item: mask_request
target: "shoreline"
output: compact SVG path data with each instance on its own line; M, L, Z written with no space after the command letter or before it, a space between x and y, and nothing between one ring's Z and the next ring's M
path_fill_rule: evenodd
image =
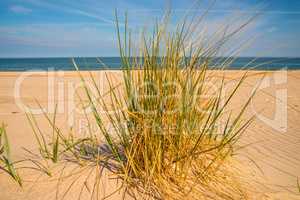
M207 69L210 71L246 71L253 72L257 71L262 72L269 72L282 71L286 71L291 72L296 71L294 72L300 71L300 67L299 69L291 69L284 67L283 68L273 69L249 69L235 68L217 69ZM77 70L76 69L72 70L48 70L44 69L46 70L15 70L17 71L11 70L0 70L0 73L14 73L31 72L77 72ZM92 72L111 71L122 71L122 68L109 68L107 69L98 69L100 70L94 69L81 69L78 71L83 72ZM133 69L136 70L141 70L139 69Z

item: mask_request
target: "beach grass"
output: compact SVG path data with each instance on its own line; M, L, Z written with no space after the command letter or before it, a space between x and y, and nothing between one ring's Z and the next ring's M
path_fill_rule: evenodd
M10 147L6 131L6 129L4 124L2 124L0 128L0 171L2 171L8 174L12 178L21 186L22 186L22 181L19 175L11 158Z

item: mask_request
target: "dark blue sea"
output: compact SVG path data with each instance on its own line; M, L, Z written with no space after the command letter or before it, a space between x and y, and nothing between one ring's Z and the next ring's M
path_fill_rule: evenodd
M0 58L0 71L26 71L30 70L37 71L61 70L70 71L75 70L70 58ZM296 70L300 69L300 58L271 58L263 57L259 58L247 57L237 57L231 65L226 69L244 69L269 70L278 70L283 68L290 70ZM98 62L96 58L88 57L90 58L75 58L76 62L81 70L92 70L115 69L121 69L121 59L118 57L100 57L100 59L106 66ZM216 60L210 65L217 65L221 62L227 58L217 58L213 60Z

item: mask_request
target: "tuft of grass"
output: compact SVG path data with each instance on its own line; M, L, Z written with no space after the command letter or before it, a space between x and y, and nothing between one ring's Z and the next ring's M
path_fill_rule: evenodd
M117 35L119 43L120 55L122 60L124 89L114 89L111 79L107 78L110 92L109 97L109 102L100 96L97 105L101 107L113 128L111 132L106 129L95 103L90 97L91 93L86 88L87 95L99 128L119 166L115 172L123 181L127 191L136 190L157 199L207 199L211 198L218 199L245 198L245 195L228 169L232 155L235 151L235 145L241 135L250 124L253 118L245 120L242 117L252 98L250 96L236 115L225 115L227 107L246 77L246 72L229 93L227 97L223 97L224 83L224 77L219 80L214 79L218 72L209 71L212 64L212 58L217 55L218 50L223 41L219 41L214 44L210 44L210 49L205 49L201 46L187 47L186 42L191 30L191 24L180 23L174 32L168 32L164 19L162 24L154 27L153 33L150 37L142 36L138 54L133 56L132 41L127 29L127 19L125 19L124 37L121 37L117 14L116 17ZM226 122L224 128L220 127L222 120ZM217 88L212 94L211 84ZM93 84L97 91L99 86Z
M247 76L247 71L226 96L224 96L225 78L216 79L230 63L227 59L217 67L213 67L213 58L218 55L219 50L229 38L238 31L235 30L214 43L210 41L209 45L187 46L186 44L195 24L184 22L176 27L175 31L168 31L167 26L168 16L159 24L154 27L151 36L144 34L141 38L141 44L137 49L133 49L132 38L127 26L127 17L125 17L125 29L120 31L118 16L116 15L117 36L122 64L122 70L123 78L121 86L117 86L108 74L105 74L109 92L103 95L92 75L91 78L96 94L92 93L74 60L73 64L78 71L95 121L104 140L99 142L95 147L106 147L106 151L100 151L102 157L105 161L104 167L108 168L117 178L122 180L122 186L126 194L136 197L145 195L149 198L158 199L247 199L247 193L240 184L237 177L239 173L232 164L233 156L236 152L237 142L242 134L252 122L253 118L244 119L243 115L254 94L245 100L244 104L237 113L233 114L226 110ZM97 154L90 154L89 160L94 161L99 158L99 150ZM93 149L95 145L84 144ZM125 36L120 36L122 31ZM106 128L109 123L110 128Z
M1 170L3 171L9 175L21 186L22 186L22 181L12 161L10 153L10 147L6 131L5 126L3 123L0 128L0 172Z

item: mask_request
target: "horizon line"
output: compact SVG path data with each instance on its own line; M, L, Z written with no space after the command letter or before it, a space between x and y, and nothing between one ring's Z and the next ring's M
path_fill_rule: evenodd
M91 58L120 58L120 56L41 56L33 57L29 56L19 57L11 56L13 57L1 57L0 55L0 59L39 59L56 58ZM224 58L232 57L241 58L300 58L300 56L256 56L246 55L244 56L213 56L219 58L225 57Z

